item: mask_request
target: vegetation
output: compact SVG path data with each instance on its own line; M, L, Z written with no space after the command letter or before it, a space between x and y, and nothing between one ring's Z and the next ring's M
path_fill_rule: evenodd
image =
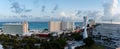
M79 41L83 39L83 36L78 33L75 33L71 35L73 39L76 39L74 40Z
M85 46L89 46L88 47L93 45L94 44L94 40L90 37L87 38L82 41L85 43Z
M48 39L45 39L41 40L38 38L34 38L34 36L32 35L28 37L21 37L21 38L17 35L18 36L7 35L1 34L0 37L0 41L3 46L4 49L10 49L8 48L17 49L64 49L64 48L67 44L66 40L67 41L65 38L60 38L54 39L54 40L50 38L49 42ZM37 44L41 44L37 46L34 45Z
M18 36L8 35L1 34L0 37L0 43L2 44L4 49L10 49L8 48L17 49L30 49L30 48L34 49L38 49L40 48L35 48L37 47L33 44L40 43L40 40L36 38L28 37L23 37L22 39L18 37L20 36L16 35Z
M47 41L45 41L41 42L41 49L64 49L64 48L67 44L66 39L62 38L58 38L58 39Z
M54 38L51 36L52 34L49 35L49 38L42 39L38 38L35 38L35 35L33 35L25 37L21 37L18 35L15 36L11 35L7 35L1 34L0 37L0 42L3 46L4 49L10 49L8 48L17 49L64 49L65 46L67 46L67 42L65 42L69 39L68 38L78 41L82 40L80 41L84 40L83 41L86 45L79 47L74 48L77 49L104 49L104 47L94 44L94 40L91 40L93 39L89 37L85 39L83 39L83 36L78 33L73 33L69 36L68 34L62 34L60 37Z
M74 49L107 49L103 46L98 45L96 44L91 45L93 46L87 47L89 46L83 46L77 47Z
M74 49L107 49L105 47L94 43L94 40L90 37L87 38L82 41L86 44L83 46L77 47Z

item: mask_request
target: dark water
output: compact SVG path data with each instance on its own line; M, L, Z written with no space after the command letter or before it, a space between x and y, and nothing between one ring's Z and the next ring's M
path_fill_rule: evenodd
M44 30L45 28L48 29L49 25L48 26L48 22L28 22L29 26L29 29L34 30ZM82 22L75 22L75 26L78 26L82 24ZM2 27L2 24L7 23L9 22L0 22L0 27Z

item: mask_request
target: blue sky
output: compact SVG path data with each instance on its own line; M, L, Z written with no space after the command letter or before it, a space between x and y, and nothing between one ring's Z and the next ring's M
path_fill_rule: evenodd
M11 19L9 18L13 19L14 17L11 16L27 15L34 17L45 17L45 15L53 16L54 14L55 16L59 15L59 13L64 11L64 12L68 13L72 12L71 13L77 10L85 11L89 10L94 11L103 11L103 6L102 5L104 1L105 0L9 0L11 1L5 0L0 0L0 18L3 18L4 15L6 18L7 19ZM12 3L15 3L13 2L17 2L22 9L24 5L26 11L27 10L32 10L28 12L26 12L17 13L13 12L14 10L10 7L12 7ZM51 13L55 7L56 5L57 7L56 11L55 9L54 12L56 13ZM44 13L42 10L41 12L43 5L44 7ZM120 0L118 3L119 8L120 6L120 2L119 4Z

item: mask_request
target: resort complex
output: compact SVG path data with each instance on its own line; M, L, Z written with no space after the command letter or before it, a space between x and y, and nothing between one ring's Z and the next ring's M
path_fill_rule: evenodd
M68 48L74 49L78 47L84 46L81 48L85 48L83 47L87 44L85 40L91 40L91 42L92 44L94 40L95 44L101 45L109 49L113 49L118 48L120 47L119 36L119 28L120 24L117 22L118 23L112 22L96 23L95 21L90 19L89 21L87 16L82 18L85 20L83 21L81 26L80 27L76 26L75 27L75 23L70 21L49 21L48 24L48 29L40 30L31 30L29 29L29 25L27 21L10 23L4 23L1 29L1 36L3 36L3 34L8 35L15 36L19 36L19 38L23 38L28 37L35 38L40 40L51 40L51 36L54 40L57 40L59 38L64 38L66 39L65 43L66 41L67 45L65 45L64 49L70 49ZM40 43L41 44L41 42L38 44L40 47L38 48L42 47L39 45ZM86 39L89 38L91 39ZM49 42L51 41L46 41ZM10 48L9 46L8 48ZM45 41L42 41L43 42Z
M0 0L0 49L120 49L120 0Z

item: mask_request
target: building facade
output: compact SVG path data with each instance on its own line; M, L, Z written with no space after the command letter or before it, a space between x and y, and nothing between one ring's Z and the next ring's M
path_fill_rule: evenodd
M118 24L114 23L99 23L99 24L95 29L94 27L93 33L92 33L95 41L100 44L108 47L115 48L119 48L120 46L120 24L116 23Z
M59 21L50 21L49 24L49 31L52 32L56 32L66 30L73 30L73 22L69 22Z
M25 22L22 22L23 29L23 33L27 33L29 28L28 26L28 22L24 21Z
M67 22L61 22L61 30L73 30L73 26L74 28L73 23L74 22L69 22L65 21Z
M9 23L3 24L3 28L2 26L3 30L3 33L8 34L21 34L22 36L23 33L27 33L28 31L28 23L26 22L22 22L24 23Z
M61 22L59 21L50 21L49 24L49 31L52 32L56 32L61 30Z

